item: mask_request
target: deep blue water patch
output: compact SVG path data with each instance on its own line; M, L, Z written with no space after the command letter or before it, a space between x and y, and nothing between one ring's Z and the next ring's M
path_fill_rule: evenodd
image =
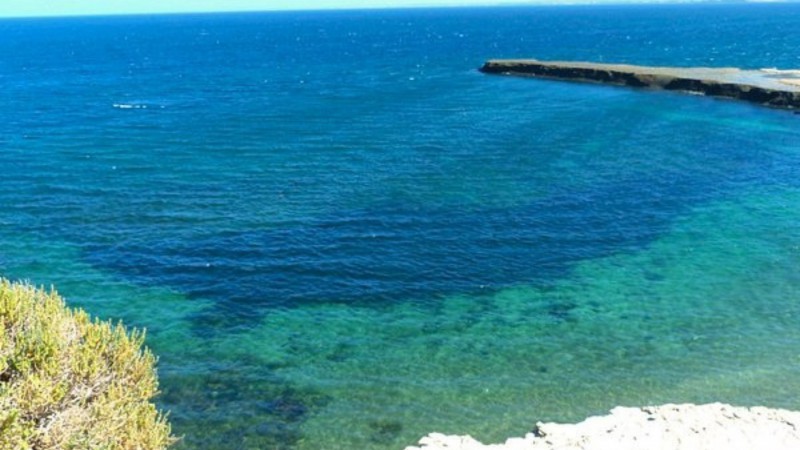
M435 308L436 299L458 293L475 293L499 290L521 282L545 286L568 274L570 267L580 261L641 249L670 227L670 222L696 204L725 197L738 180L750 178L764 164L753 155L740 163L738 173L725 173L723 178L688 172L657 173L652 178L602 183L586 191L572 192L509 209L465 210L453 209L441 210L405 209L397 205L346 212L272 230L248 230L156 241L136 240L130 244L85 246L86 261L143 285L168 285L192 297L214 300L215 306L198 317L197 331L211 334L223 329L249 329L271 308L288 308L317 303L345 303L354 306L379 308L389 303L407 300L428 302ZM736 160L736 154L723 157Z

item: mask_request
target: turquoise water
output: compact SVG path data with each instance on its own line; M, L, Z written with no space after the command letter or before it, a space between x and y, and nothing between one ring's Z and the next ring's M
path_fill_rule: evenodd
M536 420L579 420L617 405L712 401L800 408L798 301L800 245L800 115L740 103L678 94L482 75L475 70L488 57L526 57L649 64L800 68L800 5L562 7L10 20L0 21L0 139L4 170L0 182L0 275L57 287L74 306L148 330L148 343L160 357L161 406L169 411L183 448L399 449L429 432L468 433L487 442L525 433Z

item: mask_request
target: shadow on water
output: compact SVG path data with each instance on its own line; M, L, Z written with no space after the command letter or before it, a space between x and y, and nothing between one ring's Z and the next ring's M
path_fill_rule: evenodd
M290 308L318 303L346 303L353 306L376 307L410 299L428 299L435 308L435 297L456 293L489 292L523 281L544 286L567 274L571 266L580 261L638 249L652 241L669 226L672 219L706 197L708 190L683 176L646 181L640 180L609 183L590 190L552 197L513 209L471 210L431 210L405 209L399 206L340 212L317 220L276 229L228 232L193 241L140 242L134 246L90 247L85 256L92 263L142 284L169 285L190 296L212 300L215 306L195 317L195 332L202 337L248 329L272 308Z

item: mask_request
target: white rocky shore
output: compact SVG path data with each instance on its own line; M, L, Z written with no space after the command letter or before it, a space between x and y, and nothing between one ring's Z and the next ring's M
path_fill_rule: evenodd
M537 423L534 431L521 438L511 438L503 444L485 445L468 436L450 436L434 433L423 438L416 447L409 447L405 450L508 450L645 450L663 449L676 450L800 450L800 412L760 407L745 408L718 403L702 405L686 404L636 408L618 407L612 410L609 415L591 417L577 424Z

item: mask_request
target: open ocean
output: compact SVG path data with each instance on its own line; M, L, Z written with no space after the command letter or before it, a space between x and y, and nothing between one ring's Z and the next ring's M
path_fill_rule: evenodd
M268 13L0 20L0 276L57 288L75 307L148 330L148 344L158 355L162 394L157 400L184 439L178 449L400 449L430 432L459 433L494 442L530 431L535 421L577 421L619 405L715 401L800 409L800 115L739 102L665 92L483 75L476 70L486 59L526 57L654 65L800 69L800 4L544 7Z

